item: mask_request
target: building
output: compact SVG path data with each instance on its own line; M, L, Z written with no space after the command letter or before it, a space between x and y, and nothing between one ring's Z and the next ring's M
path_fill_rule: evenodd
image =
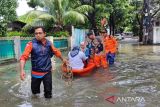
M22 29L22 28L27 24L20 21L14 21L8 24L8 30L11 31L21 31Z
M155 18L153 24L153 44L160 44L160 16L159 18Z
M158 1L150 0L144 0L143 5L143 11L144 15L143 20L143 43L146 44L160 44L160 12L159 5L160 5Z

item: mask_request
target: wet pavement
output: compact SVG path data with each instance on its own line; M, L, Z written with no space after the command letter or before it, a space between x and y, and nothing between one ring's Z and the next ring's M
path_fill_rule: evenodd
M18 63L2 66L0 68L0 94L1 92L0 101L0 106L3 107L45 107L43 106L50 107L159 107L160 105L160 56L160 46L156 45L155 46L143 45L139 45L135 39L126 38L128 39L122 40L119 44L119 51L117 54L115 65L108 67L110 68L105 70L101 69L97 69L90 75L86 77L75 77L73 81L71 86L66 85L65 81L61 80L60 62L57 58L55 67L56 69L53 73L53 99L48 100L43 97L43 85L41 85L41 93L38 97L32 96L30 86L30 62L27 62L25 69L27 73L27 77L25 81L20 81L19 76Z

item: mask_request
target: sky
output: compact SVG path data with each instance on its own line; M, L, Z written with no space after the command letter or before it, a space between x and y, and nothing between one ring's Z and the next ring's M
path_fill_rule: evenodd
M24 15L26 13L31 10L33 10L33 8L30 8L27 4L26 0L18 0L18 6L16 10L18 16Z

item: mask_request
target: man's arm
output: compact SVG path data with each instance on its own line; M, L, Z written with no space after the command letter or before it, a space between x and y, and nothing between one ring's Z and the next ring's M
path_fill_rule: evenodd
M55 48L53 44L51 44L51 49L55 56L61 59L61 62L62 60L65 64L66 62L66 61L62 56L61 52L56 48Z
M20 76L21 80L24 80L25 78L25 73L24 68L26 61L22 60L20 60Z
M25 50L21 57L20 58L20 76L21 80L24 80L25 78L25 73L24 69L26 61L29 57L30 54L32 50L32 42L29 42L26 46Z

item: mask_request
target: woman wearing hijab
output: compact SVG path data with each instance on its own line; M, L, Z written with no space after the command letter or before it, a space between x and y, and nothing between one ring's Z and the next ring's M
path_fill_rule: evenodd
M73 69L83 69L84 67L84 63L83 63L87 58L84 53L84 51L83 53L80 49L80 47L76 46L74 46L72 50L68 53L69 63L70 67Z

